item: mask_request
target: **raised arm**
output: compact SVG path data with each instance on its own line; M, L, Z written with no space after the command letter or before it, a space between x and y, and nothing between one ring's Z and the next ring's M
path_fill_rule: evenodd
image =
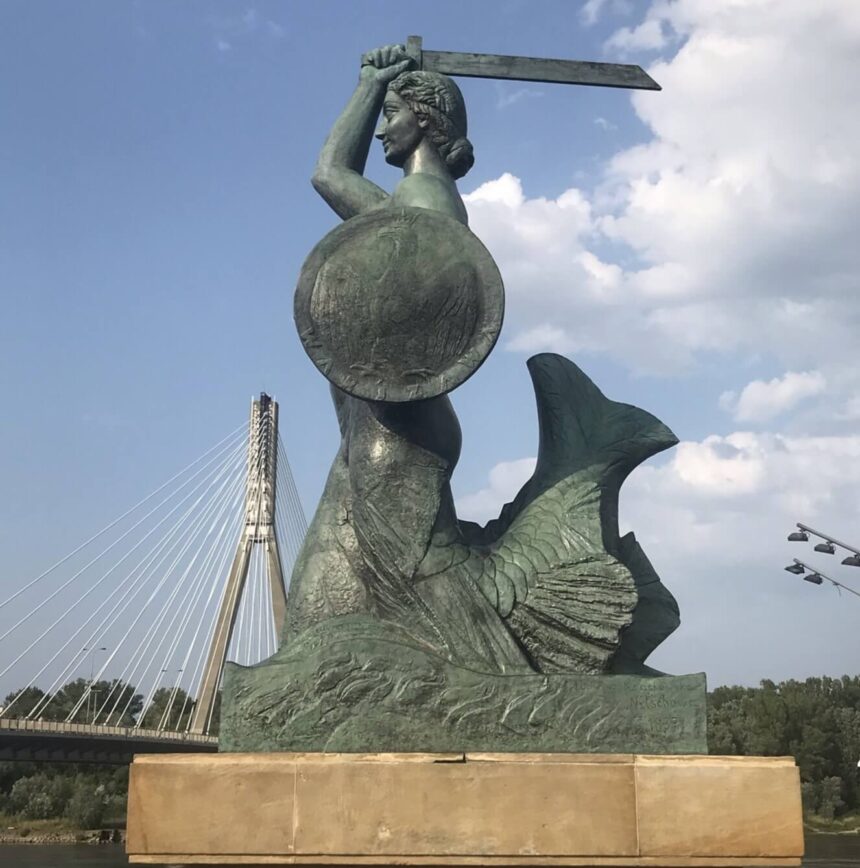
M406 55L403 46L393 45L377 49L364 55L358 85L345 109L335 123L320 153L312 180L313 186L338 215L345 220L378 206L388 198L388 194L374 183L362 177L376 124L389 82L408 69L412 62Z

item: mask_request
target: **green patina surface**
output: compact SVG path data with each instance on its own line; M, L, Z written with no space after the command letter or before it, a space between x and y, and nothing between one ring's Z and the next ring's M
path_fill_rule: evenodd
M303 267L294 309L304 347L331 384L342 442L292 575L281 649L273 658L251 669L228 667L224 687L222 749L237 750L705 752L705 676L667 677L645 665L649 655L679 624L678 608L632 534L618 534L618 500L621 484L637 464L678 442L664 423L637 407L609 400L573 362L551 353L529 360L541 430L535 473L497 518L484 527L457 519L450 482L462 446L459 424L447 394L480 366L498 336L503 307L502 280L488 252L465 226L468 215L454 183L473 162L462 93L444 74L410 69L416 61L400 46L387 46L364 55L358 86L323 147L312 182L344 222L317 245ZM403 169L404 176L391 196L362 176L376 118L382 112L379 133L388 162Z
M677 753L706 754L705 675L651 677L616 675L543 674L502 675L456 666L419 646L395 628L360 616L322 624L266 662L249 669L230 664L225 678L221 746L225 751L442 752L460 751Z
M444 751L510 751L706 753L704 675L665 676L644 664L648 655L679 623L678 607L631 533L619 537L617 513L620 484L639 462L676 442L671 432L648 412L607 399L574 363L549 353L529 360L542 434L535 473L516 498L486 528L462 521L434 532L411 567L387 535L404 536L403 522L415 520L395 513L382 525L369 521L352 501L348 467L341 453L293 576L285 644L273 658L251 669L230 665L225 677L221 750ZM394 462L395 473L386 485L375 468L359 467L360 472L373 473L380 492L401 514L408 469ZM346 424L345 443L358 435ZM359 435L368 418L358 416Z

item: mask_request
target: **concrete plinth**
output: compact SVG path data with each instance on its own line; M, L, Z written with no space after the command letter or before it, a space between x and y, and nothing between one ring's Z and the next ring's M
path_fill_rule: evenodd
M539 754L289 754L153 755L136 757L131 769L127 847L131 864L239 865L592 866L798 866L803 849L799 775L792 758Z

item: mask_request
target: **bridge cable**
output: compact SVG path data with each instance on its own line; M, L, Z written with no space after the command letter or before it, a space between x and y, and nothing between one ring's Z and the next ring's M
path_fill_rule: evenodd
M246 660L250 658L249 647L250 627L246 638L245 633L246 614L250 620L254 614L248 611L253 605L251 594L253 587L253 574L251 569L259 535L263 492L263 449L257 448L257 465L253 473L253 480L256 487L255 519L245 583L237 602L238 610L238 623L231 640L225 660L230 659L241 662L243 638L245 639ZM219 672L218 679L219 683L222 676ZM249 481L252 474L249 467ZM265 424L261 418L261 426ZM251 578L250 584L248 580L249 574Z
M41 601L37 607L32 610L4 633L0 637L1 642L10 635L16 629L49 602L53 599L85 571L130 534L134 530L138 527L158 509L166 503L176 492L172 492L168 497L163 500L126 531L121 536L78 571L68 580L50 595ZM176 491L180 491L193 479L197 477L202 470L209 466L212 462L210 461ZM127 557L127 553L108 573ZM6 673L9 667L1 672L0 676ZM90 593L92 588L84 596Z
M193 520L189 532L178 535L177 541L171 545L171 551L175 551L177 545L181 545L161 580L152 591L131 626L138 622L172 574L177 565L196 540L199 531L205 524L225 490L231 491L241 484L241 456L208 501L205 510ZM175 586L162 605L155 618L131 655L122 675L131 668L130 678L137 680L137 671L156 636L172 604L182 585L181 580ZM108 721L116 710L119 703L116 702L107 717ZM151 659L141 674L145 677L152 663ZM120 717L124 716L129 706L129 699ZM109 696L98 713L100 717ZM229 501L229 498L221 503L223 509ZM118 646L113 656L120 650ZM106 661L104 667L108 665L110 661Z
M147 582L140 582L140 586L126 602L119 614L123 613L167 560L173 555L173 561L141 607L138 616L129 628L111 657L102 668L104 670L131 634L131 630L142 616L172 573L175 565L192 544L197 530L206 517L209 507L200 516L191 519L191 533L186 533L186 520L194 515L195 503L186 514L162 540L154 551L147 568L148 572L144 574ZM135 676L139 665L136 651L126 664L98 711L96 717L100 716L115 690L121 683L131 683L132 678L125 679L131 669L131 676ZM145 634L138 646L138 651L148 636L156 632L160 621L156 620ZM106 719L108 722L115 711L122 697L122 690ZM222 484L211 501L213 504L226 483ZM235 471L227 473L227 482L235 475ZM120 615L116 615L106 629L110 628ZM122 719L128 704L118 719ZM133 693L128 702L133 699Z
M167 553L158 560L161 550L167 546L173 536L179 534L183 526L181 519L173 528L128 574L125 578L92 613L88 619L67 640L31 681L31 685L45 671L92 620L129 584L128 592L132 591L136 586L140 586L136 592L125 599L124 606L122 596L106 616L100 626L101 632L99 639L99 627L86 639L83 651L74 656L49 688L46 694L27 716L28 719L44 712L54 697L54 692L59 684L79 663L87 648L104 642L104 637L119 617L136 597L144 585L150 569L154 572L166 559ZM193 511L193 507L185 514L188 515Z
M148 566L147 583L142 583L133 596L126 600L122 609L123 613L146 586L150 578L172 556L173 560L163 573L161 579L150 592L148 599L141 606L137 615L126 630L124 637L101 668L100 674L108 667L149 607L161 589L167 582L176 566L193 542L199 529L206 520L208 513L220 494L229 483L236 471L229 466L225 472L216 477L157 546L158 557L157 564L152 557ZM127 671L132 667L132 674L136 673L137 668L136 657L133 656L126 665L114 687L125 680ZM201 514L195 514L196 508L210 490L218 484L218 487ZM98 713L99 716L113 693L111 689ZM116 704L109 715L108 720L116 708ZM157 629L151 625L150 630Z
M219 474L203 491L167 535L162 538L155 548L159 553L159 562L153 567L154 560L151 556L147 569L153 574L175 550L177 546L182 546L174 559L130 625L126 628L125 635L104 663L99 671L99 679L124 644L158 592L172 575L176 565L192 543L199 528L206 519L207 512L215 501L226 482L221 483L205 509L199 516L195 516L195 510L199 504L226 473L228 482L230 478L230 468L226 467L224 473ZM146 586L142 581L135 593L126 599L120 611L105 629L109 629ZM102 706L107 704L115 689L121 685L126 669L120 678L115 681ZM70 719L76 714L86 697L81 697L78 708L73 709ZM186 521L190 518L190 531L186 527ZM96 716L100 715L101 709Z
M254 536L258 536L259 530L260 510L262 495L262 450L257 450L258 458L256 470L257 488L257 503L255 512L256 520ZM239 614L240 622L239 629L233 635L234 657L238 646L237 637L241 635L241 620L244 615L244 608L243 601L240 597L239 604ZM229 655L229 649L220 662L216 683L220 686L223 676L224 666ZM216 703L213 701L212 706L209 710L204 731L210 732ZM243 589L242 598L245 594L245 589ZM227 628L226 622L223 626Z
M53 663L57 658L80 633L95 616L103 608L130 577L127 577L120 585L119 589L115 589L113 593L96 610L87 620L64 644L31 680L29 684L16 692L16 696L9 702L3 713L8 715L9 708L31 688L34 686L35 682ZM167 502L179 491L183 488L201 473L219 457L228 446L224 446L225 442L234 438L236 432L232 432L228 437L224 438L215 446L210 449L199 458L178 474L175 474L168 482L161 486L154 492L138 504L139 506L159 492L164 490L165 485L181 476L187 470L197 464L207 456L211 455L213 451L222 447L217 455L213 457L190 478L181 485L166 498L162 500L161 505ZM71 663L66 666L59 679L57 679L46 694L42 696L27 716L28 719L34 716L34 712L42 713L54 697L54 691L59 680L78 664L82 657L86 652L86 647L72 657ZM39 642L68 614L89 594L89 590L84 596L78 599L75 603L68 607L65 613L58 619L45 631L20 655L7 666L0 675L6 674L16 664ZM64 588L60 588L27 614L8 630L0 639L5 639L16 629L28 620L42 608L47 602L58 594ZM77 573L63 587L67 586L69 583L87 568L85 567ZM90 561L89 566L98 561L101 555ZM106 578L118 564L116 564L102 578ZM83 546L79 546L75 551L80 551ZM133 509L125 513L127 516ZM94 644L90 640L87 645ZM96 538L91 536L90 541ZM102 553L102 555L108 550L111 546ZM41 575L47 575L48 571ZM58 562L55 567L61 563ZM153 511L148 514L151 515Z
M198 545L198 534L205 523L199 523L184 548L183 555L193 546L194 554L176 584L168 599L162 607L159 619L160 625L170 610L174 612L166 628L151 630L152 633L161 635L161 639L151 657L151 664L161 656L161 650L166 639L172 636L171 642L166 653L135 724L136 728L140 728L165 673L169 671L169 664L208 576L206 571L202 566L185 590L183 597L178 604L174 605L180 589L184 587L203 548L203 543L214 529L216 523L221 521L229 506L231 498L222 498L220 490L213 495L207 510L206 522L215 505L220 504L220 508L216 511L209 530L203 536ZM207 552L203 566L208 563L210 555L214 548L214 543ZM182 619L178 628L173 627L181 613ZM187 607L185 603L191 595L191 602ZM240 476L236 481L241 482Z
M201 569L201 574L216 577L224 575L223 557L222 551L228 553L231 542L235 545L238 529L233 533L227 533L228 528L236 523L237 513L241 521L240 505L241 487L231 501L235 503L227 512L216 539L207 556L207 560ZM205 602L201 608L195 631L190 641L179 671L185 672L197 642L205 613L210 606L218 581L208 581L209 592ZM178 678L163 716L161 728L169 721L169 714L173 706L181 678ZM176 724L180 724L194 682L188 682L189 688L186 692L186 698ZM201 591L187 611L187 618L195 611L204 586L201 584ZM184 635L186 626L181 628ZM218 565L213 571L212 566L216 564Z
M225 534L225 542L221 549L220 558L214 575L226 575L225 571L229 569L229 558L235 551L237 543L241 536L244 520L244 514L241 508L241 488L240 497L234 511L233 523ZM192 694L199 696L203 675L203 668L206 662L208 645L201 642L189 684L189 690L179 716L181 720ZM220 587L221 591L215 608L212 609L207 628L202 635L209 636L214 635L214 629L221 601L226 591L226 581L220 585L215 582L211 583L210 594L198 625L198 629L203 625L206 612L209 608L214 592ZM192 716L189 712L185 732L190 732L192 721Z
M82 602L121 564L162 524L180 507L194 492L196 488L187 495L163 518L151 529L127 552L107 571L103 574L95 584L89 587L83 595L68 609L64 612L47 628L38 636L10 663L0 672L0 677L6 674L15 666L61 622L69 613L73 609ZM0 641L6 638L18 627L39 611L63 589L82 573L85 568L82 568L69 580L59 589L45 599L4 634L0 637ZM134 525L135 528L140 525L145 518L152 514L152 510L146 516ZM98 557L89 562L88 567L96 562L99 558ZM75 638L83 628L80 628L71 638ZM179 489L184 488L187 483L184 483ZM127 531L123 536L127 536L130 531ZM172 494L165 500L168 500L174 495ZM195 475L196 476L202 471L198 471ZM114 543L109 548L113 548ZM27 686L32 686L32 682ZM162 504L167 501L162 501Z
M247 427L247 423L243 423L209 450L183 469L177 473L160 486L121 515L40 574L5 600L0 603L0 610L52 572L99 537L114 527L125 518L151 499L174 481L189 470L222 444L233 437L243 429Z
M145 683L154 656L160 646L150 653L150 647L159 635L164 635L166 630L161 627L181 586L177 585L165 600L136 647L132 652L124 671L132 670L128 681ZM106 717L108 721L116 712L118 721L123 719L128 712L133 697L129 697L121 711L117 710L122 697L118 696ZM142 706L138 713L135 725L139 727L148 709ZM240 491L241 476L236 479L236 486ZM138 677L138 671L142 664L144 668ZM103 712L106 702L99 711L99 715ZM189 543L182 547L185 552L188 547ZM231 502L229 495L225 503ZM233 497L233 505L237 499ZM151 660L147 665L146 659Z

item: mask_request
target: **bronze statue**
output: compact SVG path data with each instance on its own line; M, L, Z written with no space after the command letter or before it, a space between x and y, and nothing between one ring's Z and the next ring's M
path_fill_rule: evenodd
M228 670L224 742L228 749L520 749L530 746L553 750L654 749L674 725L674 747L696 752L704 743L704 681L697 676L665 678L644 664L646 656L679 624L677 608L631 534L618 536L618 488L635 465L677 442L672 432L647 412L607 399L572 362L548 353L529 360L540 420L540 446L536 472L498 519L483 528L457 519L449 482L462 447L459 425L447 393L479 367L499 334L503 304L501 280L489 254L466 227L467 215L455 183L474 163L463 98L454 81L440 73L417 70L405 47L394 45L364 55L358 86L323 147L313 178L314 187L345 222L319 243L304 265L296 295L296 321L306 350L331 383L342 443L292 576L282 647L273 658L249 670ZM380 111L379 139L387 162L404 170L392 196L362 176ZM671 725L645 703L637 719L635 696L671 693L690 709ZM628 703L608 700L606 690L632 697ZM519 733L514 722L524 715L529 725Z

